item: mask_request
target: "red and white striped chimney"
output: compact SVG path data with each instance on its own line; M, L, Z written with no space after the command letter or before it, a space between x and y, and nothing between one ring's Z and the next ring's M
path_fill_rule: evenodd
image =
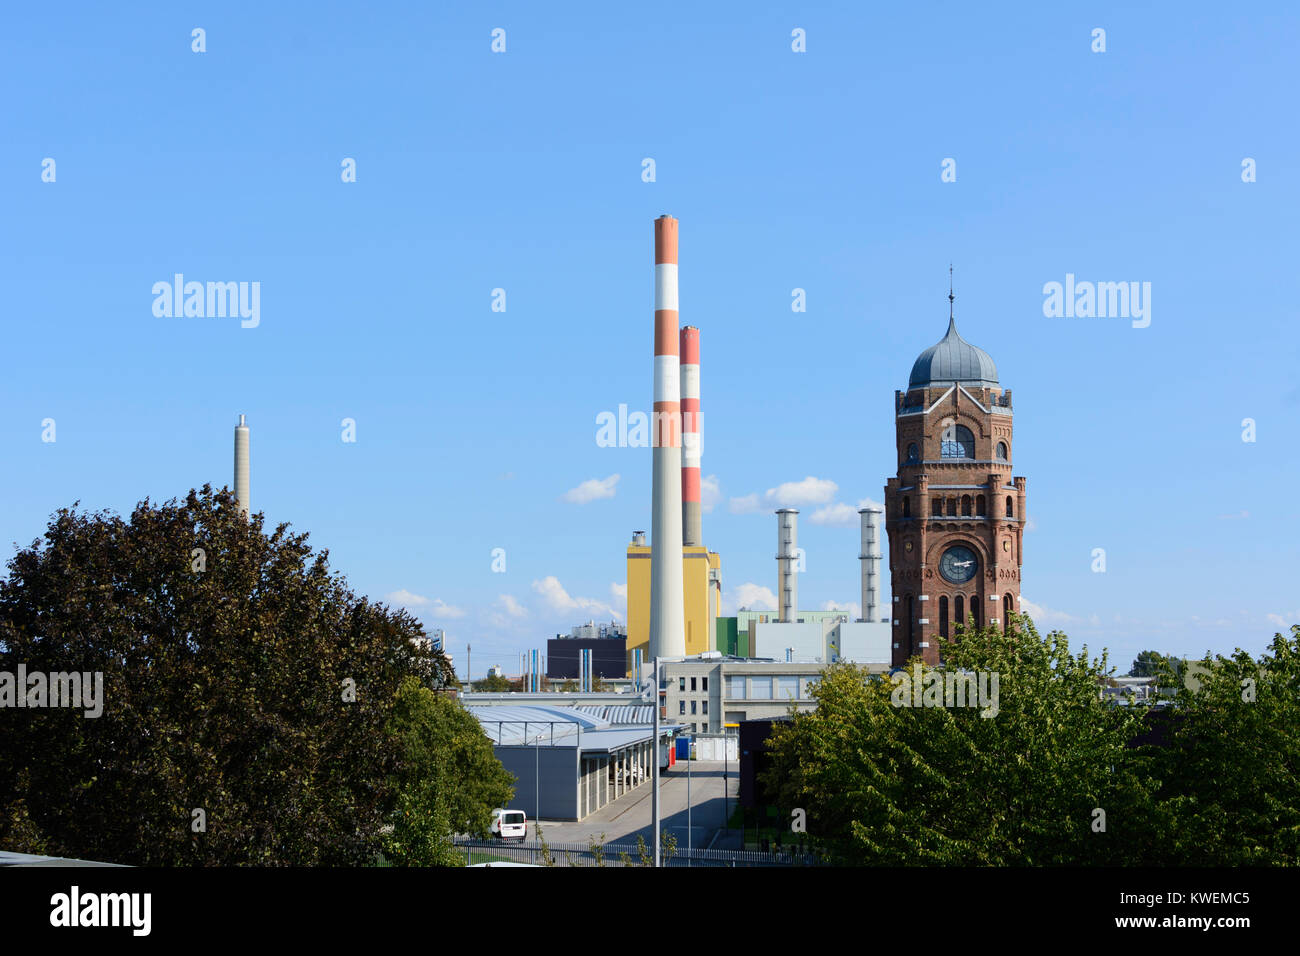
M681 424L678 295L678 220L666 215L655 220L655 304L652 504L651 593L649 624L649 652L651 657L683 657L685 653L684 593L683 570Z
M699 328L688 326L680 331L680 371L682 427L682 462L683 540L684 546L702 546L701 500L700 383L700 353Z

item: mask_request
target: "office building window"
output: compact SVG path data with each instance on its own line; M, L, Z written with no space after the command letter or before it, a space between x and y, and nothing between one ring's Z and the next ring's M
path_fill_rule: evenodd
M687 679L683 676L679 678L679 691L684 693L685 689L685 680Z
M701 703L701 714L708 714L708 701L704 699Z
M746 695L745 677L733 675L728 677L729 686L728 693L729 697L735 699L744 699Z
M750 693L749 695L751 699L771 699L772 695L772 679L767 676L750 678Z
M777 678L777 697L782 700L791 699L798 699L798 679L794 676L782 676Z
M687 703L683 700L679 700L679 714L684 715L686 711L685 708Z
M693 693L698 688L696 687L697 681L696 677L690 677L690 689Z
M701 677L701 691L708 691L708 676Z
M697 703L694 699L690 703L690 711L692 715L697 714Z

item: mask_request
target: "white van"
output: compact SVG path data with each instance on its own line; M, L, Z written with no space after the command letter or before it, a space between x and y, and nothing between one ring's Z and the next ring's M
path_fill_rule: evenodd
M514 839L524 841L527 837L527 822L526 815L523 811L498 808L493 811L491 831L494 836L503 840Z

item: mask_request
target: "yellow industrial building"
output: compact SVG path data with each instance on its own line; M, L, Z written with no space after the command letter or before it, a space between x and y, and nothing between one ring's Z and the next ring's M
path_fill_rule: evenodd
M720 611L721 584L719 554L701 546L683 547L684 609L686 655L693 655L712 650L715 644L716 620ZM627 641L628 667L631 674L634 651L640 647L644 661L649 662L649 622L651 579L651 547L645 543L645 535L637 532L627 550L627 598L628 602Z

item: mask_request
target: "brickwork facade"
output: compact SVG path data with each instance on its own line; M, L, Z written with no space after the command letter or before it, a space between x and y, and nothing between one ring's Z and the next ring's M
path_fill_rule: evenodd
M1008 610L1019 612L1026 499L1026 479L1013 476L1013 420L1010 391L984 383L938 381L895 393L898 472L885 485L886 530L889 542L892 601L893 664L897 667L918 656L931 665L940 662L943 642L968 623L1005 625Z

